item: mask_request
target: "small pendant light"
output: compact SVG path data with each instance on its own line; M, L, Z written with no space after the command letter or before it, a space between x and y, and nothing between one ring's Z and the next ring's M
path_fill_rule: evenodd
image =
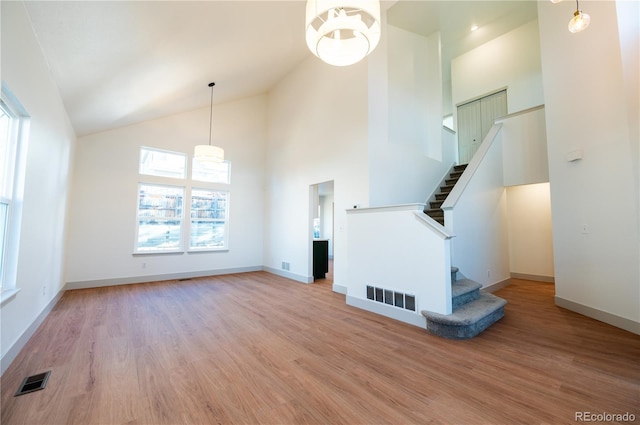
M576 0L576 11L574 12L574 16L570 21L568 25L568 30L572 33L577 33L582 31L587 28L590 23L590 17L588 14L584 13L580 9L578 4L578 0Z
M208 145L199 145L195 146L194 155L195 160L201 163L218 163L224 161L224 149L211 145L212 139L213 104L213 88L216 84L212 82L207 85L211 88L211 102L210 117L209 140Z

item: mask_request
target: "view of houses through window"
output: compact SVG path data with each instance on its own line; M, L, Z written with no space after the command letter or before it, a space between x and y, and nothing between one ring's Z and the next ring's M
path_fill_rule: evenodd
M138 184L137 228L135 252L140 253L181 252L186 249L190 251L224 250L228 248L228 219L230 163L226 161L219 163L200 163L193 159L191 178L186 177L187 154L142 147L140 151L140 163L139 172L147 180ZM166 184L166 180L180 180L180 184Z

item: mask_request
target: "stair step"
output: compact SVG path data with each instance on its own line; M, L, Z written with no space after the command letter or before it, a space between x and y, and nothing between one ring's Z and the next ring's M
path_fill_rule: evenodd
M504 316L504 306L507 304L505 300L489 293L481 293L479 298L460 307L450 315L444 315L423 310L421 314L427 318L427 331L432 334L443 337L453 339L468 339L476 336Z
M433 218L438 217L444 217L444 211L440 209L425 209L423 212Z
M454 167L454 171L463 171L467 168L468 164L461 164L459 165L455 165Z
M442 205L444 201L430 201L429 204L431 209L439 209Z
M439 201L441 200L444 201L449 194L450 193L439 193L435 195L435 199Z
M455 179L459 179L463 173L463 171L454 171L449 174L450 178Z
M452 178L448 179L445 179L445 183L446 185L455 186L455 185L459 179L457 178Z
M454 185L452 185L446 184L448 185L440 186L440 192L443 193L448 193L453 189Z
M454 312L465 304L477 300L480 296L479 289L483 286L479 283L468 279L455 280L455 283L452 282L452 286L451 290L452 294L452 308Z

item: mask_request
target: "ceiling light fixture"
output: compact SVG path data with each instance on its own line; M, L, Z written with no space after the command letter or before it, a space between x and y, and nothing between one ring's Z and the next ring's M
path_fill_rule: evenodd
M209 140L208 145L199 145L195 146L194 155L195 160L201 163L218 163L224 161L224 149L211 145L212 139L213 104L213 88L216 84L212 82L207 85L211 88L211 102L210 117Z
M590 23L590 17L588 14L584 13L580 9L578 4L578 0L576 0L576 11L574 12L574 16L570 21L568 25L568 30L572 33L577 33L582 31L587 28Z
M470 30L473 32L477 30L479 28L477 24L476 26L475 24L471 26Z
M380 3L376 0L308 0L306 6L306 42L312 53L327 63L336 66L347 66L357 63L374 50L380 39Z

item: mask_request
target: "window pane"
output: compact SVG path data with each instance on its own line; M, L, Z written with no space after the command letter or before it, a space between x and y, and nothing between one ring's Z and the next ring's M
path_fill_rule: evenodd
M226 218L227 200L228 192L220 191L214 191L194 189L192 192L191 209L191 218L210 219L220 219L224 220Z
M207 221L191 220L190 244L190 248L225 248L225 223L217 221Z
M145 220L143 219L138 221L138 230L137 251L143 251L176 250L180 249L181 220Z
M183 200L183 188L179 187L172 187L141 184L139 188L139 194L138 217L171 218L182 218Z
M189 247L192 249L217 249L226 247L226 237L225 233L226 225L225 220L227 216L228 200L228 192L197 189L193 189L191 203L191 219L190 240Z
M185 171L186 165L186 154L141 147L140 152L140 156L139 173L150 175L177 178L184 179L186 175Z
M179 187L139 184L138 202L138 231L136 245L136 252L155 251L181 250L181 229L183 209L184 188Z
M230 180L230 164L227 160L219 163L213 163L209 162L205 163L201 163L194 158L192 162L192 179L205 182L218 183L223 183L228 184Z
M4 266L5 238L7 226L8 208L8 204L4 203L0 203L0 287L1 289L4 279L2 279L3 275Z

